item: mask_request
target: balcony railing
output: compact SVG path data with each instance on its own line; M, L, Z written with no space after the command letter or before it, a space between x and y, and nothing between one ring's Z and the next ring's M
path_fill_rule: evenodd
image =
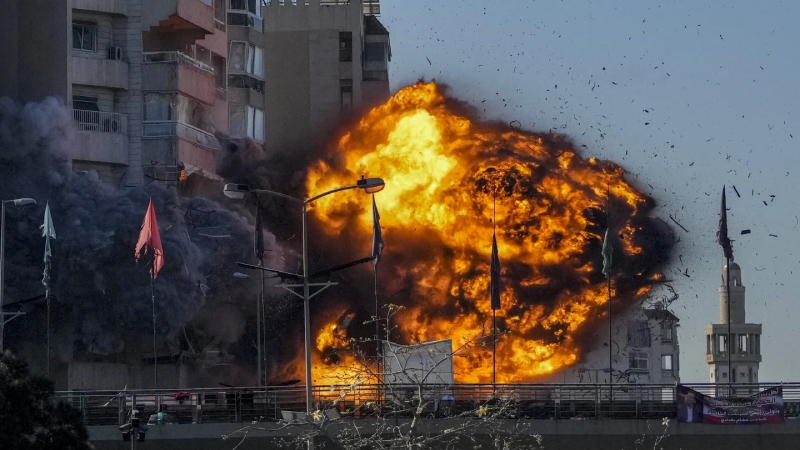
M676 385L596 384L458 384L447 386L423 385L423 398L429 402L430 416L435 417L452 416L474 411L483 403L496 399L509 400L509 416L530 419L579 419L584 418L647 419L676 418ZM160 410L176 418L179 423L224 423L283 418L282 412L305 411L305 386L297 386L249 388L110 391L81 391L55 392L54 400L69 403L81 411L86 425L116 425L124 423L129 411L135 406L145 419ZM319 409L337 408L341 414L355 418L372 417L376 414L393 417L402 416L405 412L393 410L393 406L406 392L399 386L366 385L352 386L327 386L313 386L313 400ZM687 386L706 395L722 397L731 392L738 396L746 396L777 385L775 384L728 384L691 384ZM782 383L786 417L800 417L800 383ZM442 408L444 401L451 401L447 409ZM409 388L413 397L416 388Z
M127 134L127 119L126 115L117 113L103 112L77 109L73 109L73 117L79 129L86 131L91 131L111 133Z
M147 52L143 53L143 61L145 64L156 63L178 63L197 71L209 75L213 77L215 73L214 68L189 56L179 51L172 51L170 52Z
M177 137L210 149L219 149L219 144L215 136L208 132L184 123L176 121L143 121L143 138L148 139L154 139L172 137Z

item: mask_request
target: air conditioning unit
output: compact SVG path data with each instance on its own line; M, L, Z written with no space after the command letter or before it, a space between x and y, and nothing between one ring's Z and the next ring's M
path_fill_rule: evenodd
M108 59L113 60L122 60L122 49L123 48L119 47L112 46L108 48Z

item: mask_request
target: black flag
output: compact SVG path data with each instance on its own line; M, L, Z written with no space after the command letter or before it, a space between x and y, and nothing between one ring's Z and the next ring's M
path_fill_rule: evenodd
M265 247L263 233L263 227L261 215L260 205L257 201L255 230L254 245L255 255L258 257L259 261L263 260L263 256L265 251Z
M717 234L717 242L722 246L725 257L730 260L733 260L733 252L731 244L731 241L728 236L726 201L725 187L723 187L721 205L719 228Z
M380 222L380 216L378 212L373 194L372 204L373 210L373 239L372 252L373 264L376 265L379 261L385 245L382 236Z
M490 271L490 286L491 308L493 310L501 309L500 295L502 290L501 281L501 270L496 239L496 235L493 233L493 240Z

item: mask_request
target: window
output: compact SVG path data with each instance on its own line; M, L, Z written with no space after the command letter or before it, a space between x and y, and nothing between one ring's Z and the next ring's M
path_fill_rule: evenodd
M242 137L246 136L247 131L246 110L246 106L233 106L230 108L229 125L229 132L232 137Z
M261 17L261 1L257 0L229 0L229 10L238 10L245 11L256 16Z
M353 103L352 90L352 79L344 79L340 81L340 96L341 108L343 111L351 108Z
M97 130L100 123L100 116L97 97L74 95L73 98L73 117L81 130Z
M352 41L352 32L339 32L339 62L348 62L352 61L353 48Z
M747 353L748 351L748 336L745 334L741 334L743 335L739 335L739 342L738 344L739 352L743 353Z
M263 48L246 42L231 41L229 52L228 66L230 72L242 72L250 74L263 80L264 69Z
M661 338L662 342L669 343L673 342L673 328L671 322L661 322Z
M225 58L215 54L211 54L211 64L214 69L215 77L215 87L220 90L225 91L227 83L227 77L226 62Z
M243 42L231 41L230 43L228 59L228 69L232 72L245 72L246 66L247 43Z
M263 21L261 17L261 0L229 0L228 7L228 24L236 26L248 26L262 32L263 26Z
M726 351L726 340L727 336L725 335L720 334L719 336L718 334L718 347L719 353L722 353Z
M661 359L662 365L662 370L671 372L672 370L673 372L673 355L669 354L670 355L662 355Z
M647 321L641 320L635 320L628 323L628 344L633 347L650 347L651 343L651 338L650 329Z
M365 43L365 62L386 62L386 43L374 43Z
M636 352L634 351L629 353L629 368L633 371L647 371L649 367L648 360L648 352Z
M176 99L174 94L154 93L146 93L144 96L144 121L172 121L176 120Z
M259 109L248 106L239 106L237 107L231 107L230 111L229 126L230 135L233 137L249 137L260 143L264 143L265 135L264 110Z
M96 97L73 95L73 109L87 111L99 111L98 102L98 98Z
M263 49L258 46L254 46L254 63L252 68L249 72L259 78L263 79L264 75L264 70Z
M247 109L247 136L262 144L264 140L264 112L262 110L248 106Z
M73 49L88 51L97 51L97 24L88 22L73 22L72 26L73 40Z

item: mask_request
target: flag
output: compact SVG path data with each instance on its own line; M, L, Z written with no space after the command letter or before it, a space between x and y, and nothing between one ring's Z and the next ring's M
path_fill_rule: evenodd
M501 281L501 270L496 239L496 235L493 234L493 241L491 257L490 274L490 287L491 309L496 310L501 309L500 296L502 290Z
M137 262L141 255L147 252L146 246L152 247L154 252L153 266L151 273L154 279L157 277L157 273L164 266L164 255L152 200L151 198L139 236L135 251Z
M733 260L733 252L731 244L731 241L728 236L727 217L725 186L723 187L720 213L719 228L717 232L717 242L722 246L725 257L730 260Z
M46 205L44 216L44 221L40 228L42 231L42 236L45 237L44 268L43 278L42 282L45 287L45 293L46 297L49 297L50 287L50 276L49 272L52 255L51 248L50 239L56 239L56 233L53 225L52 218L48 202Z
M608 237L608 229L607 229L604 236L603 243L601 252L603 259L603 266L602 273L609 279L611 272L613 252L613 248L610 243Z
M380 221L380 217L373 194L372 204L373 220L373 237L372 252L373 264L376 265L379 261L383 250L385 246L382 237Z
M263 257L265 250L264 238L263 233L263 225L261 215L260 205L257 201L256 216L255 232L254 245L255 255L258 257L259 261L263 260Z

